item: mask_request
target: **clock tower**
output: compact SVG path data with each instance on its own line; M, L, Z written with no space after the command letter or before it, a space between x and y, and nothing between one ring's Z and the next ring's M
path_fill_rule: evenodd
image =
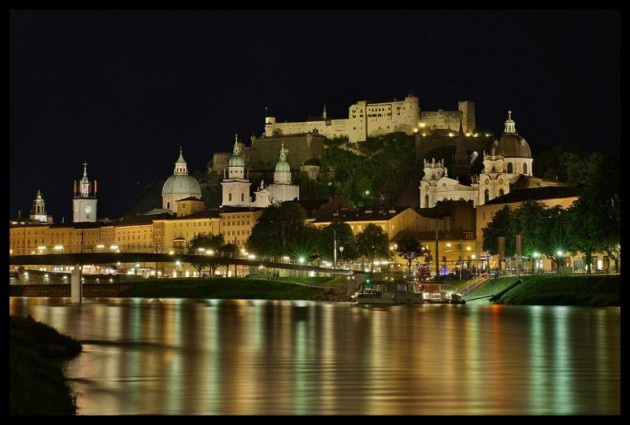
M89 182L87 175L87 163L83 162L84 170L82 179L79 181L75 180L73 188L73 222L97 222L97 200L96 196L97 190L97 181Z

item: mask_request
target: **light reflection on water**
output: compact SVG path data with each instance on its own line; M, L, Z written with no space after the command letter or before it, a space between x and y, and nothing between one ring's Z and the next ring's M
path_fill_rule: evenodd
M137 299L91 298L81 305L71 305L68 298L10 298L10 314L34 317L84 342L84 352L68 364L68 373L78 394L79 414L619 414L620 408L619 308L600 308L478 305L458 306L441 305L373 307L303 301Z

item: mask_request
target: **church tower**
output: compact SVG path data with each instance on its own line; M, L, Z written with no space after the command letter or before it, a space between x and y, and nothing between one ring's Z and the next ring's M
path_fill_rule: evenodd
M35 198L33 202L33 207L30 213L30 220L45 223L51 223L53 218L49 218L46 212L45 206L45 202L43 198L40 190L38 190Z
M245 207L250 206L251 203L249 194L251 182L245 178L245 164L239 146L238 136L236 134L233 152L228 164L228 174L226 178L224 171L224 178L221 183L222 187L222 206L232 206Z
M299 200L299 186L291 184L291 172L289 163L287 161L287 156L288 150L284 148L284 144L282 144L278 161L275 168L274 177L274 183L268 187L271 195L271 201L274 203L281 203L287 201Z
M87 175L87 162L82 163L84 167L83 178L79 181L74 180L73 194L74 192L73 207L73 222L97 222L97 181L89 182Z

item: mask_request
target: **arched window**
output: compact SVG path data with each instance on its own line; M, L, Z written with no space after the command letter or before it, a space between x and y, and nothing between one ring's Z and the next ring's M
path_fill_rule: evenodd
M493 164L491 172L496 172L496 169L494 165Z
M429 206L429 195L427 195L429 194L425 195L425 206L423 207L428 208Z
M167 209L170 209L170 202L167 202Z
M507 164L507 173L512 173L513 171L513 165L511 162Z
M502 189L499 190L499 195L500 197L504 195L504 190Z
M228 196L228 200L231 201L232 201L232 193L229 193Z
M244 193L241 193L241 202L244 202Z
M484 194L485 199L485 203L489 202L490 198L489 200L489 191L487 188L485 191L485 196Z
M527 168L527 164L525 163L523 163L523 174L527 175L526 174L528 173Z

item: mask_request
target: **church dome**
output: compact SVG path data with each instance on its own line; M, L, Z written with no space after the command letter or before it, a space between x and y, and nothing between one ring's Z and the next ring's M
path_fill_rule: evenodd
M501 155L506 158L532 158L531 150L527 141L516 133L515 127L515 123L511 118L511 111L507 111L509 116L505 123L505 130L499 141L495 141L491 147L495 149L496 153Z
M283 143L280 152L279 160L276 165L275 170L275 172L285 172L290 173L290 167L286 159L286 153L289 152L285 149Z
M166 181L163 186L162 192L162 196L167 195L178 194L196 195L201 196L201 191L200 186L197 180L193 177L189 175L171 175Z
M237 154L233 154L230 158L228 164L229 167L243 167L245 166L244 161L240 154L241 153Z
M174 174L167 179L162 188L162 196L169 195L175 195L185 194L195 196L193 195L201 196L201 190L198 181L192 176L188 175L187 164L183 157L182 149L180 146L180 155L175 164Z
M229 160L228 165L230 167L245 167L245 164L243 158L242 159L240 148L238 144L238 135L236 135L234 146L233 153Z

